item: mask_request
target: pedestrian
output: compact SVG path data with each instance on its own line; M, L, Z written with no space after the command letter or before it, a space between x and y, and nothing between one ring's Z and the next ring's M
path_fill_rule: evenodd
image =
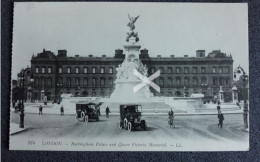
M60 109L61 115L62 117L64 115L64 111L63 104Z
M168 122L171 128L172 126L175 127L173 121L174 117L174 113L172 109L168 112L169 117L169 121Z
M218 115L219 122L218 127L222 128L223 124L224 116L220 110L220 113Z
M110 111L107 105L106 112L106 117L109 118L109 115Z
M100 109L100 107L98 107L97 112L98 116L101 116Z
M221 108L219 104L217 107L218 114L220 114L220 110Z
M40 104L39 111L39 115L42 115L42 111L43 109L41 105Z

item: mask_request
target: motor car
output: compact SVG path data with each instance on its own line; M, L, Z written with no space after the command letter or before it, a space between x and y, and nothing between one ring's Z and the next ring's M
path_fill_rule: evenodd
M76 120L79 121L89 122L90 120L94 120L99 121L99 116L100 116L99 112L100 106L101 105L103 104L101 102L97 104L95 103L77 103L76 106Z
M147 125L145 120L141 119L142 115L142 107L141 105L127 104L123 104L121 105L120 106L120 121L119 128L122 129L124 128L125 129L129 131L135 130L138 127L143 128L141 129L145 130L147 129Z

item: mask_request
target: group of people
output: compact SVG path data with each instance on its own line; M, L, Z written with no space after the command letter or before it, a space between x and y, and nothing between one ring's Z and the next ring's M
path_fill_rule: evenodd
M63 116L64 115L64 111L63 104L60 109L60 115ZM43 108L40 104L39 109L39 115L42 115Z
M217 107L218 113L218 121L219 119L218 127L222 128L224 119L224 115L223 114L220 110L221 108L219 102ZM172 109L168 112L169 120L168 122L170 126L174 126L174 121L173 123L174 117L174 113Z
M64 116L64 109L63 104L60 109L60 115L63 116ZM106 117L109 118L109 115L110 111L108 106L107 105L106 112ZM39 115L42 115L42 112L43 108L40 104L39 109ZM99 107L97 111L98 115L101 115L100 110L100 109Z
M109 118L109 116L110 110L108 106L107 107L105 111L106 113L106 117ZM100 109L100 107L98 107L97 112L98 115L101 116Z

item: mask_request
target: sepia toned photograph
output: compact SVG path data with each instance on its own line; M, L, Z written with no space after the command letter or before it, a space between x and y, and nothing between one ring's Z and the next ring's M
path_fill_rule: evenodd
M249 74L248 23L248 7L246 3L167 3L71 2L15 2L13 21L12 66L11 87L9 145L11 150L101 151L249 151Z

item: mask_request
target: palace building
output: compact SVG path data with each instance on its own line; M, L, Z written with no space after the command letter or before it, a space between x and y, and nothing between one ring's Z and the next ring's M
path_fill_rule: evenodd
M54 52L44 50L35 56L32 56L31 63L31 72L33 73L34 81L32 88L34 100L40 100L43 93L47 96L48 100L52 100L64 93L70 93L76 96L92 96L109 97L114 89L116 77L116 69L123 61L125 57L123 50L117 49L113 57L108 57L104 55L97 57L90 55L88 57L76 55L72 57L68 55L66 50L58 50L57 54L52 53ZM194 93L203 93L207 98L212 98L218 94L221 85L224 92L231 92L233 77L233 60L231 55L227 55L219 50L213 51L206 55L205 50L197 50L195 56L184 55L184 57L176 57L172 55L168 57L164 57L160 55L156 57L150 57L147 49L141 49L139 57L143 64L147 66L148 70L148 77L159 69L161 74L154 81L161 89L160 93L150 88L155 96L189 96Z

